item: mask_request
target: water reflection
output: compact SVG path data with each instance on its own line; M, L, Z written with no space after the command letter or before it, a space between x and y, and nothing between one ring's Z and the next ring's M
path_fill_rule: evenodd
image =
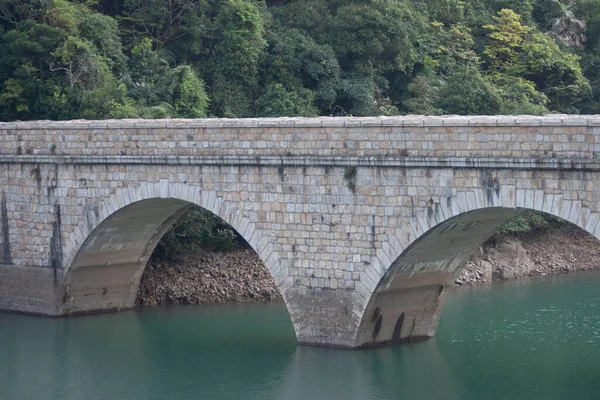
M292 325L282 303L267 304L235 304L198 307L177 307L168 309L146 310L138 314L144 326L141 339L145 350L145 364L144 399L241 399L263 399L273 385L280 380L292 358L296 347Z
M0 318L0 335L2 342L0 349L0 399L59 399L64 400L94 398L100 394L106 398L132 398L142 383L140 375L131 375L128 380L123 380L120 371L125 370L138 371L144 365L144 349L139 339L141 330L140 321L131 314L121 314L61 319L35 318L25 316L2 314Z
M300 346L296 350L281 387L276 387L272 399L281 398L292 400L309 399L394 399L398 398L441 399L458 399L453 386L448 364L439 350L435 341L427 341L408 346L398 346L360 351L348 351Z
M373 387L372 376L367 366L362 364L363 355L358 352L351 352L340 350L300 346L296 349L293 359L288 368L281 385L277 385L271 399L282 398L292 400L299 399L372 399L376 391Z

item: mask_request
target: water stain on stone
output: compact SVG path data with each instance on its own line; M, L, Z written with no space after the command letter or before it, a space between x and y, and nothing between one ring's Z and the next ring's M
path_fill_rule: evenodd
M487 203L490 207L494 205L494 193L497 198L500 194L500 183L498 178L494 178L491 171L483 171L481 182L482 185L485 190Z
M34 179L35 179L39 194L41 191L41 183L42 185L41 171L39 165L37 165L37 166L31 169L30 172L30 177Z
M372 336L372 339L375 340L379 333L382 325L382 317L380 314L376 321Z
M379 317L380 311L380 307L376 307L371 318L372 323L373 322Z
M414 330L416 326L416 319L413 318L412 324L409 336L408 341L411 341L413 336Z
M12 264L11 252L9 236L8 214L7 209L6 196L4 192L2 192L2 197L0 203L0 223L2 231L2 245L1 249L2 251L2 255L1 259L3 264Z
M58 284L57 270L62 267L63 259L62 248L61 225L62 227L61 215L61 211L60 204L55 204L55 221L53 225L53 229L52 236L50 242L50 257L51 261L50 265L53 270L54 280L55 285Z
M395 325L391 340L394 341L399 341L400 339L402 326L404 321L405 315L403 311L398 318Z
M376 217L372 216L371 235L371 246L374 251L376 248L376 235L375 218Z

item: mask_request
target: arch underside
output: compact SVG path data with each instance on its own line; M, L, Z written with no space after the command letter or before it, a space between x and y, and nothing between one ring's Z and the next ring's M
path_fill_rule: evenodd
M155 247L168 228L184 213L190 208L190 203L181 200L156 198L133 203L114 213L100 224L85 241L71 265L63 286L62 296L59 300L59 314L72 314L123 309L134 307L136 294L143 271Z
M527 211L527 209L494 207L482 209L458 215L439 224L415 241L396 259L380 281L365 310L357 336L356 347L364 347L421 340L433 337L442 308L444 299L443 292L445 286L452 283L464 265L483 243L505 222Z

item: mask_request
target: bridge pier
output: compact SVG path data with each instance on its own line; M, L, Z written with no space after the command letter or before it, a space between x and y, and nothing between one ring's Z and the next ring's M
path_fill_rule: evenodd
M38 266L24 266L9 264L0 264L0 311L11 311L29 314L54 316L58 314L56 303L61 291L61 287L66 271Z
M444 299L444 286L439 285L419 286L408 288L384 291L378 296L377 301L373 301L365 311L362 323L357 334L356 347L360 348L410 342L428 339L434 336L443 305Z
M393 262L377 286L363 315L354 347L367 347L423 340L434 336L444 301L444 288L452 284L460 270L477 250L504 222L523 213L524 209L486 208L461 214L435 225L410 244ZM436 210L429 215L432 220L436 219ZM397 235L408 235L401 230Z
M355 340L363 309L366 303L364 294L352 291L307 289L290 288L285 291L284 298L295 329L298 342L302 344L330 347L345 348L356 348Z

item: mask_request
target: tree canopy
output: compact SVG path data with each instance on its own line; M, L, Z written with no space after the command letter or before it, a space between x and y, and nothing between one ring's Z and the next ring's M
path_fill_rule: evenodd
M600 0L139 0L0 0L0 120L63 119L79 118L242 117L276 116L440 114L489 114L600 113Z

